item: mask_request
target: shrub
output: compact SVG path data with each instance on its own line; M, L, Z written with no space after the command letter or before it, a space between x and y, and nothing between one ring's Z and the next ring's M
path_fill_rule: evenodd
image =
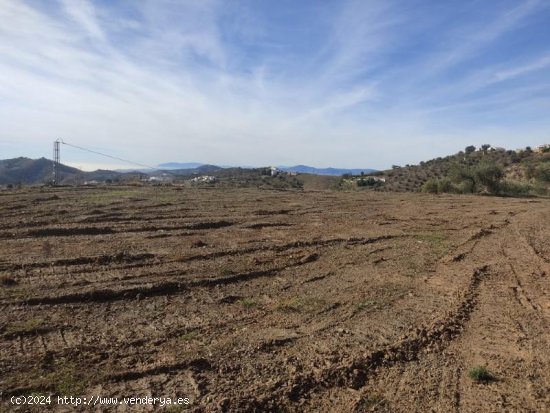
M454 188L451 182L448 178L440 178L437 183L437 187L438 193L447 193L454 192Z
M240 299L240 304L244 307L246 308L250 308L256 306L257 304L257 302L253 299L249 298L245 298L241 300Z
M476 189L476 185L475 174L470 167L456 164L450 167L448 175L449 175L450 179L458 185L459 192L464 193L473 193Z
M533 187L526 183L505 181L501 183L499 193L506 196L527 196L531 194Z
M479 191L482 187L486 188L488 192L495 194L500 191L500 182L505 173L502 165L492 161L487 161L473 167L463 166L459 164L452 165L449 169L449 174L451 181L456 183L460 193L474 193Z
M475 186L474 182L470 180L465 180L461 182L460 182L457 187L458 192L464 194L471 194L474 192Z
M372 177L365 177L367 178L362 178L357 181L357 185L360 186L364 186L377 187L382 185L382 181L376 179Z
M534 178L539 181L544 182L550 182L550 163L546 162L539 165L535 167L532 173L533 177Z
M180 338L181 340L186 342L191 341L197 338L198 334L197 335L197 331L191 330L181 335Z
M220 270L220 274L224 276L229 276L234 274L234 272L230 269L226 267L222 267Z
M469 370L468 374L471 379L477 382L481 382L486 383L495 380L494 376L486 367L482 366L476 366Z
M546 195L550 188L548 188L546 184L539 182L541 181L536 181L532 186L532 191L534 194L541 195Z
M499 191L500 181L504 175L504 171L502 166L494 162L483 162L474 169L474 179L478 185L484 185L490 193L496 193Z
M430 179L425 182L421 187L421 192L432 193L447 193L456 192L454 187L451 182L448 178L442 178L440 179Z
M436 179L429 179L422 185L421 190L422 192L429 193L438 193L438 180Z

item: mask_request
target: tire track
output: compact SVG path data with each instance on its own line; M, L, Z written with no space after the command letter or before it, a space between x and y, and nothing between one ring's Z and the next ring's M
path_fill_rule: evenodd
M62 266L66 267L71 266L88 265L92 264L97 265L106 265L116 263L132 263L140 261L144 261L152 259L156 257L154 254L149 253L131 254L124 252L110 255L106 254L97 256L88 256L66 259L62 259L46 262L34 262L17 264L13 263L0 263L0 271L4 271L24 269L28 269L45 268Z
M281 245L269 245L220 251L206 254L201 254L184 257L176 261L182 262L189 262L199 260L208 260L216 258L246 254L262 251L284 252L285 251L298 248L311 247L321 247L341 245L365 245L378 242L380 241L403 237L403 235L384 235L376 237L348 238L338 238L313 241L296 241Z
M242 273L226 276L195 280L184 282L169 281L147 286L131 288L119 290L105 289L54 296L35 297L16 302L15 304L22 305L48 305L93 302L97 302L101 303L122 300L133 299L141 297L149 297L163 295L174 295L191 289L197 287L211 287L219 285L225 285L248 281L259 278L273 276L286 269L299 266L316 261L320 257L315 252L303 258L296 262L282 266L264 270Z
M471 276L470 282L459 306L454 312L448 313L445 318L428 326L418 327L393 344L371 352L367 356L343 361L334 366L315 373L303 373L294 378L290 386L284 388L276 387L269 389L268 393L272 395L270 400L236 398L230 408L236 410L252 408L261 410L268 407L274 398L281 400L297 400L309 393L333 387L346 387L356 389L362 388L372 376L379 374L379 369L390 367L398 363L410 362L419 358L422 353L438 352L460 334L475 307L478 288L483 278L489 271L489 266L485 265L476 269Z
M231 226L237 223L223 220L222 221L202 222L194 222L181 225L165 226L154 225L152 226L145 226L134 228L114 228L109 226L103 227L88 227L44 228L33 230L24 231L23 233L5 232L0 233L0 239L13 239L32 238L55 237L63 237L87 235L95 236L100 235L108 235L120 233L129 233L150 232L163 231L186 230L194 230L217 229Z

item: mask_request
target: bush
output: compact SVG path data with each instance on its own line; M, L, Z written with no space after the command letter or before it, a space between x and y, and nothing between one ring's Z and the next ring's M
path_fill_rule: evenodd
M246 308L250 308L256 306L257 304L257 302L253 299L249 298L245 298L241 300L240 299L240 304L244 307Z
M449 169L448 174L452 182L456 183L460 193L471 193L475 192L476 188L476 184L475 175L474 171L470 167L456 164Z
M436 193L438 194L443 193L447 193L456 192L456 191L450 180L447 178L443 178L439 179L430 179L425 182L421 187L421 191L427 193Z
M504 175L504 170L501 164L491 161L487 161L479 164L479 165L471 167L456 164L450 167L448 175L449 175L452 182L456 183L460 193L472 193L479 192L484 186L489 193L497 194L500 190L500 184L501 180Z
M468 374L471 379L477 382L481 382L486 383L495 380L494 376L486 367L482 366L477 366L469 370Z
M463 180L465 181L460 182L457 187L458 192L462 194L470 194L474 193L475 185L473 181L467 180Z
M513 152L510 155L510 159L512 163L519 163L521 160L520 154L519 156L518 153L514 151L510 151Z
M490 193L498 193L500 186L500 181L504 175L504 171L502 166L494 162L483 162L474 169L474 178L477 185L481 185L485 186Z
M372 177L368 177L366 178L362 178L358 180L357 181L357 186L362 187L370 186L371 187L377 187L382 185L382 182Z
M530 195L533 191L533 187L526 183L505 181L501 183L499 193L506 196L526 196Z
M427 193L438 193L438 180L436 179L430 179L424 183L421 188L421 191Z
M454 188L451 182L448 178L441 178L443 179L439 179L437 183L437 187L438 193L447 193L454 192Z
M550 163L546 162L541 164L534 167L532 173L532 177L539 181L544 182L550 182Z
M537 195L547 195L550 189L548 186L543 183L539 181L536 181L532 186L532 192Z

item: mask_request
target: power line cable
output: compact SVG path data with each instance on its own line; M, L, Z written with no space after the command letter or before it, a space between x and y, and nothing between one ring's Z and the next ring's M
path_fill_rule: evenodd
M125 159L113 156L103 153L85 148L76 145L70 144L61 140L60 142L65 145L76 148L81 150L99 155L131 164L143 167L154 170L159 170L159 168L157 167L153 167L149 165L143 164Z

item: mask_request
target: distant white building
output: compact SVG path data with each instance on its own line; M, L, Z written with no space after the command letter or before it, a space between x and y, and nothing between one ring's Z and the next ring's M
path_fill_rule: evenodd
M191 178L191 182L198 183L212 183L217 182L218 179L216 177L212 176L208 176L204 175L206 176L199 176L192 179Z
M536 148L535 147L535 152L542 153L549 150L550 148L550 144L544 144L542 145L541 145Z
M155 183L156 182L171 182L173 179L173 177L167 174L163 174L162 176L152 176L147 179L147 181Z

